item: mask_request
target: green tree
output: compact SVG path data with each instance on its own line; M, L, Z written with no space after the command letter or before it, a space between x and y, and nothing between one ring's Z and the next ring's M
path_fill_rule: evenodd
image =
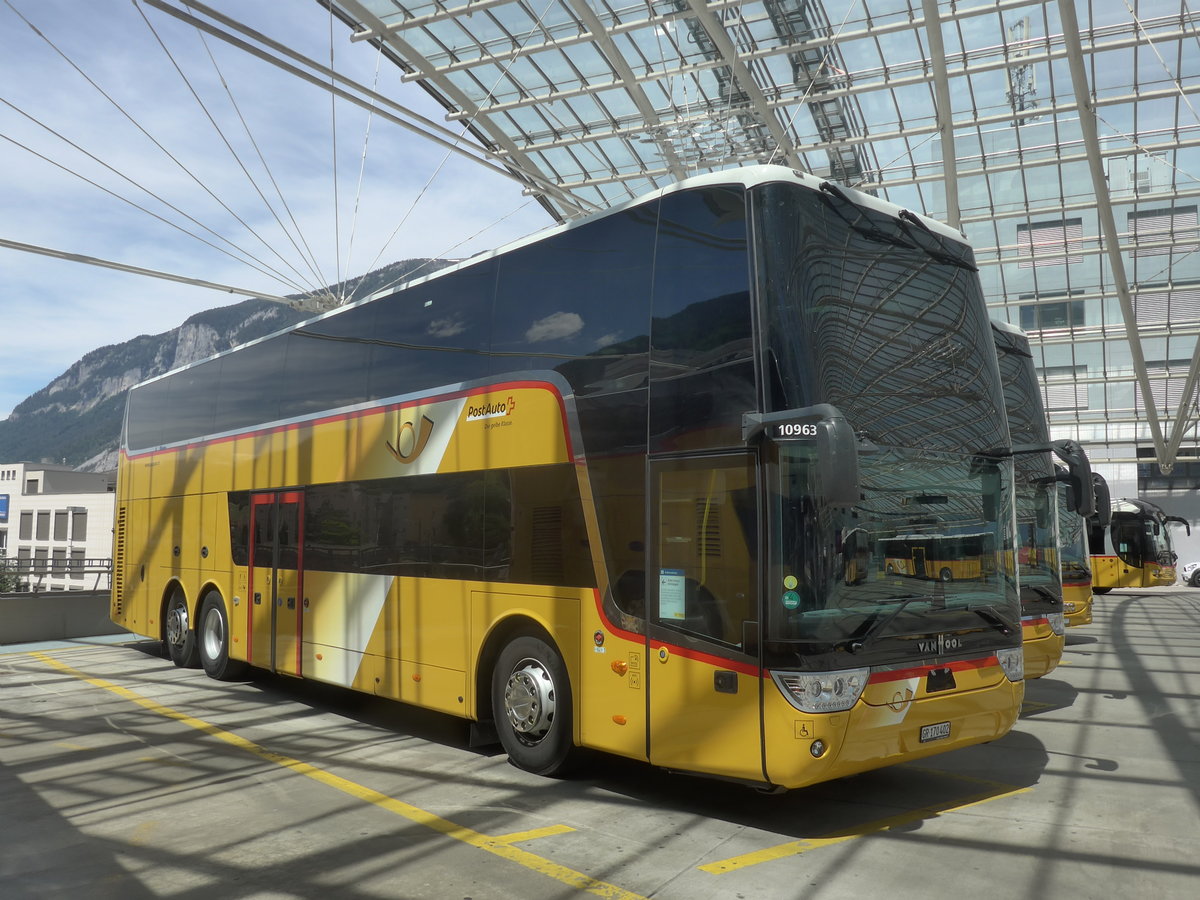
M20 586L20 582L12 564L8 559L0 558L0 593L16 592Z

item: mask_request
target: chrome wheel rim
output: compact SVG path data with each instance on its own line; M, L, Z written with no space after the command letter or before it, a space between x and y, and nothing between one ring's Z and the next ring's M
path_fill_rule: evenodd
M179 601L174 601L167 617L166 626L168 643L177 647L183 646L188 630L188 618L186 605Z
M555 715L555 686L551 675L544 665L535 659L528 658L522 660L515 666L506 683L504 693L504 711L518 738L527 744L532 745L541 741L549 731Z
M223 651L225 639L225 633L223 617L217 609L213 608L208 611L203 620L201 637L203 649L206 657L211 660L218 659Z

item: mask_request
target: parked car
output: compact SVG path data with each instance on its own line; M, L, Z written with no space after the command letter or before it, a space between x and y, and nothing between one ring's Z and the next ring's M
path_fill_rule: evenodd
M1184 565L1179 571L1179 577L1182 582L1194 587L1200 587L1200 562L1191 562Z

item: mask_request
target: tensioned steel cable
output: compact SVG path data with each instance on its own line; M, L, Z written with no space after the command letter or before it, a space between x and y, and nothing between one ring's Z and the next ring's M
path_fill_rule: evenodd
M836 43L847 23L851 12L856 4L851 0L847 5L846 12L837 30L833 35L830 41L829 47L817 68L826 67L836 48ZM796 101L795 110L786 123L786 132L792 133L795 120L806 102L816 83L816 79L812 78L803 95ZM768 160L768 164L773 164L782 147L777 145L771 156Z
M153 37L165 54L187 89L210 123L218 137L225 146L262 201L274 212L262 191L234 148L166 44L145 14L140 5L134 4L136 9ZM287 267L303 280L308 280L303 274L248 223L209 189L207 192L240 224ZM323 278L318 274L311 288L314 292L319 291Z
M431 262L444 260L449 254L459 247L470 242L495 226L519 212L535 201L530 199L518 207L505 214L469 237L464 238L406 274L400 278L394 280L378 290L384 290L402 281L412 280L416 274L428 266Z
M304 235L269 164L248 124L234 95L212 51L205 34L201 29L193 26L195 31L247 136L295 232L295 238L280 219L271 204L264 199L265 203L293 247L305 262L319 286L327 282L320 271L319 263ZM297 244L296 237L303 246Z
M334 18L332 4L329 4L329 50L331 137L333 196L335 267L336 275L335 284L341 284L342 278L340 236L340 213L337 144L336 96L333 91L336 85L334 58Z
M1172 72L1163 58L1154 42L1138 17L1134 9L1127 0L1125 0L1125 4L1130 14L1136 29L1140 32L1158 60L1163 70L1170 80L1178 90L1180 98L1195 118L1200 122L1200 117L1184 91L1179 77Z
M375 268L389 246L448 161L452 151L447 151L439 164L421 189L404 215L367 269L368 273ZM496 88L507 74L519 55L507 61L492 86L476 106L480 106L493 96ZM526 45L557 0L549 0L546 7L522 40L521 49ZM478 115L478 111L465 121L455 143L462 139ZM397 279L380 289L392 286L404 279ZM358 279L360 284L366 274Z
M13 5L12 0L4 0L6 6L8 6L19 19L69 65L135 127L144 136L160 150L193 181L219 204L236 217L234 213L185 165L164 146L86 72L28 19ZM257 261L271 272L275 272L274 268L259 260L250 253L232 242L222 238L241 253ZM277 278L281 283L296 287L296 282L277 273ZM49 158L42 156L46 161L59 165ZM118 196L114 192L101 188L114 196ZM161 220L167 221L160 216L150 213ZM185 229L179 228L185 233L191 234Z
M8 135L0 133L0 137L27 152L146 214L247 266L303 293L307 290L255 257L230 242L221 235L170 204L143 186L132 180L97 157L42 123L8 101L0 97L0 102L24 116L62 140L70 146L173 210L251 259L253 263L194 233L175 222L125 197Z
M352 215L350 235L348 243L346 265L348 272L351 266L358 216L366 165L368 148L372 122L374 117L375 105L372 99L364 131L363 143L355 192L355 197ZM382 46L378 46L377 50L375 74L372 86L372 95L377 90L383 55ZM339 302L345 303L349 296L343 292Z

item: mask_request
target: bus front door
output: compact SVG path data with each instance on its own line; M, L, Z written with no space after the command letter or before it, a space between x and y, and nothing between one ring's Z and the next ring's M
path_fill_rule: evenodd
M757 615L758 517L754 457L742 453L717 456L655 459L650 462L651 539L648 583L646 684L649 695L649 760L656 765L761 781L762 777L761 730L759 710L761 684L756 660L741 646Z
M298 491L257 494L253 495L251 505L248 597L247 658L254 665L284 674L301 675L301 643L303 636L303 493Z

